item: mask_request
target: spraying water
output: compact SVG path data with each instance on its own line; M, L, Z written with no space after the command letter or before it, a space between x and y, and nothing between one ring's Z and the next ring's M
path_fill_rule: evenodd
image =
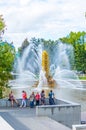
M28 88L28 90L33 91L35 89L34 86L41 90L43 89L47 89L49 88L46 76L46 72L42 70L42 53L43 49L41 45L36 46L35 44L30 44L24 51L22 57L17 57L17 60L16 73L13 73L13 76L14 74L16 78L15 79L10 81L9 84L12 88L13 89L21 89ZM55 82L56 83L54 87L56 88L59 87L70 88L74 89L78 88L82 88L82 85L78 78L78 76L74 73L75 72L69 69L71 69L70 62L74 60L73 57L73 50L72 46L60 43L59 45L54 48L53 47L53 51L55 48L54 54L50 55L51 53L49 55L50 62L49 69L49 73L52 78Z

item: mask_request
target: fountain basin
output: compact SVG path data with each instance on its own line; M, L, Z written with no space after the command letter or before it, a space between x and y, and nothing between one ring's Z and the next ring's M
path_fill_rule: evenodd
M36 116L46 116L53 119L54 120L63 124L64 125L70 127L68 128L72 128L72 125L79 124L81 124L81 105L73 102L70 102L66 100L59 99L55 99L55 105L49 105L49 100L50 99L46 98L46 105L44 105L36 106ZM0 99L0 108L7 107L11 107L11 105L10 101L7 100L9 99ZM27 99L27 107L29 107L29 99ZM21 100L23 99L17 99L20 104L21 104ZM16 103L15 105L14 103L14 107L17 107Z

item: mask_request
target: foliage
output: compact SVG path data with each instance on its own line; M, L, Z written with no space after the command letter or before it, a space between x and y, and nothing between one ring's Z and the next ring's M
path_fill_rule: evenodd
M86 80L86 76L79 76L79 79L84 80Z
M7 87L8 80L13 78L12 77L12 76L10 72L12 71L13 67L14 60L15 56L15 48L10 44L3 42L1 42L0 45L0 94L2 89L3 91L4 87ZM1 95L0 95L1 97L3 96Z
M0 36L4 33L6 25L5 24L3 17L3 15L0 15Z
M75 63L73 69L75 69L79 71L84 71L82 70L86 71L86 32L76 32L78 33L74 32L71 32L69 35L69 36L58 39L64 43L71 44L72 44L74 48Z
M55 59L53 59L57 56L55 56L57 50L58 42L59 41L53 41L49 39L50 40L47 40L41 39L43 45L43 49L47 51L49 55L49 59L50 65L54 63L55 63ZM54 57L53 56L54 54Z
M25 41L21 44L23 45L19 48L20 51L19 52L23 53L23 51L28 45L33 44L35 45L35 51L37 54L36 50L37 51L36 49L39 44L42 44L42 49L47 51L49 55L49 57L50 65L54 63L55 63L56 51L58 51L58 45L60 44L59 40L60 41L63 43L70 44L72 47L73 45L74 50L72 51L74 51L74 55L68 52L67 51L68 55L69 53L70 63L72 67L72 69L80 71L82 71L86 72L86 32L82 31L84 32L70 32L70 33L67 37L59 38L59 39L55 41L48 39L50 40L46 40L42 38L40 39L36 39L35 37L30 40L30 41L29 43L27 39L23 40ZM74 56L74 58L72 61L72 57ZM57 62L55 65L56 67ZM54 58L53 56L54 54Z
M21 54L22 54L24 50L30 43L29 44L27 37L22 43L21 47L18 48L18 52Z

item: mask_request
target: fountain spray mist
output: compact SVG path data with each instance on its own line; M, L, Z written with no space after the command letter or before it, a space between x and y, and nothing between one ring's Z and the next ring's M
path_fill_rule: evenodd
M15 90L19 91L26 88L29 90L27 91L35 91L35 88L38 89L37 92L40 88L40 90L45 89L57 89L58 87L62 88L61 87L74 89L78 88L82 88L82 85L78 78L78 77L70 68L70 61L73 61L73 50L72 46L64 44L61 43L51 49L53 49L53 54L51 55L52 51L51 53L49 49L47 52L47 48L45 51L41 44L40 43L37 47L34 43L31 43L24 51L22 57L17 57L17 60L16 73L12 73L17 77L15 79L9 82L9 84L12 88L13 89L17 89Z

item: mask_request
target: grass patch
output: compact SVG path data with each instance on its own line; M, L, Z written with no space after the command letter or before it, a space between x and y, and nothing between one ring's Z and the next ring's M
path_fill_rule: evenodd
M86 76L80 76L79 79L82 80L86 80Z

